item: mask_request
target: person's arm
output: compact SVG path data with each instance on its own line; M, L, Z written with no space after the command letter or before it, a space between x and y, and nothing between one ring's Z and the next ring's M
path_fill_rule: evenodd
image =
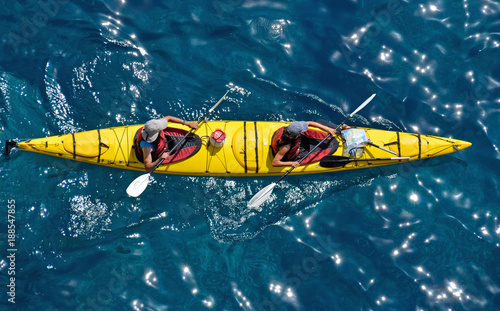
M336 129L334 129L316 122L311 121L307 121L308 126L312 126L323 130L333 135L337 134L337 133ZM346 125L344 125L342 129L349 129L350 127Z
M196 129L198 128L198 123L192 122L187 122L187 121L176 117L170 116L165 116L164 119L165 119L169 122L177 123L185 125L191 128Z
M152 171L152 170L159 162L162 158L166 160L169 156L168 152L163 153L161 157L155 161L152 161L152 152L151 154L152 148L150 147L143 147L142 150L143 150L144 160L144 164L145 168L148 173Z
M282 160L286 153L290 150L291 146L292 145L286 145L282 147L281 147L279 151L276 155L273 160L272 165L276 167L281 166L292 166L296 168L300 165L298 161L282 161Z
M335 135L337 133L335 129L329 127L316 122L311 121L307 121L308 126L310 126L318 128L323 130L333 135Z

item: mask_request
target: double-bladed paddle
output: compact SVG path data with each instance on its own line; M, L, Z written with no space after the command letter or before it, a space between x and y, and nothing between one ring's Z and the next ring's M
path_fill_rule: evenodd
M255 195L252 198L247 204L248 207L253 208L257 208L262 204L270 197L275 186L296 168L292 166L284 175L279 178L276 182L272 183L261 190ZM373 94L367 99L353 112L341 123L337 126L336 130L340 129L348 120L367 105L377 94ZM326 140L332 136L329 134L309 151L303 158L299 160L299 164L311 154Z
M150 172L142 175L136 178L128 187L126 191L129 196L136 197L143 193L143 192L148 186L151 174L162 164L165 159L162 158L154 167ZM213 110L222 102L225 97L231 90L230 88L224 95L206 114L199 118L198 125L200 125ZM177 142L177 144L169 152L172 157L177 151L177 149L186 138L194 130L192 127L189 132L185 134L183 138Z

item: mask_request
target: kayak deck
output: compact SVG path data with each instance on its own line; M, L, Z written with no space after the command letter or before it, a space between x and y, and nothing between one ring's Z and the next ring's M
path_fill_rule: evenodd
M288 124L288 122L258 121L208 121L200 124L199 128L193 132L201 138L202 144L198 152L186 159L158 167L155 173L201 176L278 176L286 172L290 167L272 167L273 154L270 147L272 136L276 130ZM96 130L29 140L18 143L18 147L23 150L104 166L130 170L145 171L143 163L137 159L134 149L134 136L142 124ZM419 160L450 153L470 147L471 143L454 139L433 136L365 128L367 136L373 144L392 151L395 155L374 146L368 145L363 148L364 152L362 158L410 157L407 161ZM310 174L355 169L400 163L402 160L354 161L338 167L321 167L318 161L301 166L293 170L292 174ZM219 128L227 134L224 144L218 147L210 143L210 134ZM344 152L344 143L339 136L339 147L333 155L342 156ZM187 128L179 124L171 124L172 128Z

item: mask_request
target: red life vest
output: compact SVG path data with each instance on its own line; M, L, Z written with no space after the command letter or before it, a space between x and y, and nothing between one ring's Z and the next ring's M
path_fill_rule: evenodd
M293 160L299 155L300 151L300 136L296 139L289 140L285 140L280 143L281 140L283 135L284 130L284 126L275 132L273 136L271 145L274 155L278 153L280 148L286 145L291 144L291 147L289 151L285 154L283 158L285 161L289 161Z
M162 130L155 141L151 144L155 147L155 151L152 154L152 161L156 161L157 159L161 157L162 154L168 150L168 145L166 141L166 137L164 131ZM142 140L142 135L143 127L141 127L138 131L135 138L135 143L136 147L135 149L137 158L142 162L144 161L144 156L141 146L140 148L140 143L143 139Z

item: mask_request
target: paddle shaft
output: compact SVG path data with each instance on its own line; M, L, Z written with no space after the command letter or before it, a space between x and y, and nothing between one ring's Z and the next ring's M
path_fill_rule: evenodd
M223 100L230 90L228 90L223 96L206 114L199 118L199 119L197 123L199 126L206 118ZM190 134L195 130L192 127L184 136L172 149L170 152L170 156L174 155L176 151L176 150L187 137ZM149 173L150 174L151 174L163 163L165 159L163 157L153 168Z

